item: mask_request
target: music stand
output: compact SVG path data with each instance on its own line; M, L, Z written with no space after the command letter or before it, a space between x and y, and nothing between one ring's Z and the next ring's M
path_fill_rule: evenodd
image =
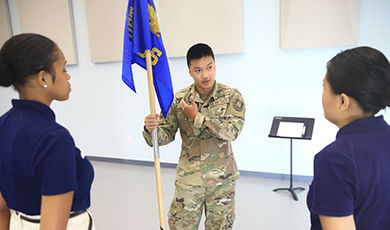
M290 139L290 184L289 188L277 188L273 190L275 192L281 190L285 190L290 191L292 195L294 200L298 200L295 190L301 191L305 189L302 187L293 187L293 183L292 160L292 139L299 139L310 140L312 136L313 129L314 123L314 118L285 117L275 116L273 120L270 132L269 137L276 138L283 138Z

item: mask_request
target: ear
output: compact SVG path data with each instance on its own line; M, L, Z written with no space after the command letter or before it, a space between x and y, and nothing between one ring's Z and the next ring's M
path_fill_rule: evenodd
M345 93L341 93L343 94L340 94L340 109L344 111L350 108L351 104L351 98L347 95Z
M193 78L193 77L191 69L189 69L189 72L188 72L191 78Z
M42 87L48 86L48 84L51 84L52 79L50 74L43 70L41 70L37 75L36 79L37 79L38 84Z

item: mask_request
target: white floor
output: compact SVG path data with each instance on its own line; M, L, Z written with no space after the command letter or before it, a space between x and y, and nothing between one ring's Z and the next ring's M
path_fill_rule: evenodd
M144 230L159 229L159 222L154 167L96 161L92 161L95 171L95 178L92 189L92 204L90 209L96 223L97 230ZM309 213L306 207L306 196L309 183L302 183L294 182L294 187L305 187L304 191L297 192L299 200L295 202L289 192L285 191L273 192L274 188L290 186L288 180L279 180L248 176L241 176L237 183L236 192L236 219L233 230L257 230L261 229L268 230L300 230L309 229ZM167 222L167 214L174 190L175 169L169 168L161 168L163 193L165 224L165 230L169 229ZM198 229L204 230L203 219Z

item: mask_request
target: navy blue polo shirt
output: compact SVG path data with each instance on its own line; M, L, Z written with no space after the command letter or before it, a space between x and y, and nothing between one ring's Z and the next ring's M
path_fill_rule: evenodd
M40 215L41 199L41 195L54 195L74 191L74 195L72 207L72 211L85 210L90 206L90 190L94 175L93 167L89 161L81 156L80 150L76 147L73 139L69 132L55 121L55 113L47 106L38 102L25 100L12 100L13 107L6 113L0 117L0 191L9 208L31 215Z
M335 142L331 143L315 156L314 163L314 177L308 193L307 200L308 207L311 213L311 229L317 230L322 229L320 223L318 215L339 217L348 216L353 214L357 230L366 230L364 229L386 230L390 229L390 129L388 124L384 121L383 116L356 120L343 127L338 131Z

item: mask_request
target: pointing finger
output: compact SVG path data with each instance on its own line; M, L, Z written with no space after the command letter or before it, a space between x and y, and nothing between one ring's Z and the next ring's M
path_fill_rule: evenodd
M190 101L191 101L191 105L194 105L195 103L193 96L191 96Z

